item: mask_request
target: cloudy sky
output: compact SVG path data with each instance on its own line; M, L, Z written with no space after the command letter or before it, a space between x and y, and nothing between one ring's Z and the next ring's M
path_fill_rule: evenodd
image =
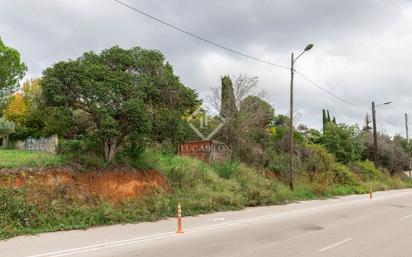
M412 94L410 90L412 83L412 1L392 0L344 0L207 0L203 1L183 0L124 0L124 2L180 27L226 46L267 61L288 66L291 52L300 52L309 42L316 45L297 62L296 69L321 86L337 96L358 106L354 107L333 97L312 85L300 76L296 76L296 106L299 123L305 123L312 127L320 128L322 107L329 109L339 122L351 123L362 123L373 99L378 103L393 100L391 105L379 107L378 112L379 129L391 134L399 133L404 134L404 113L408 111L412 117ZM186 85L197 90L202 98L206 98L210 87L219 85L221 74L237 75L241 73L259 77L259 88L267 90L266 100L272 104L278 113L286 113L288 109L289 85L289 71L257 62L212 46L166 27L111 0L0 0L0 36L6 44L19 50L29 70L27 78L40 76L43 70L57 61L76 58L86 51L98 51L116 45L126 48L136 46L161 50L174 68L176 73Z

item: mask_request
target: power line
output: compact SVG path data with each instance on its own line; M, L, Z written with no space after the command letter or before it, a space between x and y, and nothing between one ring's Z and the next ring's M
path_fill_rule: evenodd
M287 70L290 70L290 67L289 67L271 62L249 55L215 42L199 35L186 30L154 16L122 1L118 0L112 0L115 2L131 10L147 17L155 21L175 30L197 39L206 43L225 50L238 55L255 61ZM326 93L331 96L344 103L363 111L369 111L363 107L353 103L343 98L336 95L331 91L326 89L315 82L302 73L296 70L296 73L312 85Z
M399 125L400 124L396 124L388 119L381 113L377 111L376 112L379 116L380 117L387 123L399 129L404 130L404 127Z
M225 50L238 55L269 65L284 69L290 70L290 67L289 67L271 62L262 59L246 54L234 49L230 48L201 36L191 32L184 29L171 24L170 23L156 17L132 6L119 0L112 0L115 2L131 10L141 14L153 20L171 28L187 35L195 38L206 43Z
M317 83L310 79L305 75L302 73L298 71L296 71L297 74L307 81L312 85L326 93L331 96L346 104L350 105L360 110L364 111L368 111L366 108L359 105L353 103L343 98L336 95L332 92L322 87Z

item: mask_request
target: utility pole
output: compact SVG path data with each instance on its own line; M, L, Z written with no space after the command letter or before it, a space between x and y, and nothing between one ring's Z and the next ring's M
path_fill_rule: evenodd
M373 100L372 103L372 111L373 129L373 138L374 144L373 148L374 162L376 167L378 166L378 162L377 164L378 159L378 155L377 150L378 152L377 135L376 121L375 104Z
M408 124L408 115L409 114L405 113L405 123L406 133L406 137L407 143L409 143L409 139Z
M377 134L376 115L376 107L390 104L393 102L391 101L385 102L381 104L375 105L374 101L372 101L372 114L373 128L373 132L374 148L373 146L374 162L375 166L378 167L378 149Z
M406 135L406 139L408 151L408 155L410 155L410 149L409 138L408 121L408 115L409 114L405 113L405 123ZM410 160L409 163L409 178L411 178L412 166Z
M291 71L290 92L290 106L289 127L289 152L290 156L289 161L289 180L290 188L293 192L294 188L294 168L293 164L294 164L293 160L294 154L293 130L293 124L294 102L294 72L295 74L294 66L295 62L306 52L310 50L313 46L313 44L308 44L302 52L302 53L295 58L294 59L294 54L292 51L291 58L291 65L290 69Z
M290 156L289 159L289 166L290 188L293 192L294 188L294 177L293 162L294 152L293 131L293 122L294 102L294 93L293 91L294 87L293 82L294 84L294 62L295 62L294 58L294 54L292 51L291 58L291 71L290 92L290 110L289 131L289 138L290 136L289 144L290 142L289 149Z

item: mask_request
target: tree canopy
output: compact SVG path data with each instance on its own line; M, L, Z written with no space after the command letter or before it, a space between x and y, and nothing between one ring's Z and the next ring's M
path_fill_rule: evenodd
M25 102L21 93L15 93L10 99L6 107L4 112L4 116L6 120L11 121L18 125L20 125L24 124L27 117L27 106Z
M364 149L364 142L365 140L362 136L361 132L357 126L348 126L344 124L335 124L331 122L326 124L326 128L323 134L323 143L328 150L335 155L336 159L340 162L345 163L356 161L361 159L362 153Z
M0 113L2 108L1 108L4 103L4 98L11 94L19 88L19 82L23 77L27 69L25 64L21 60L19 52L17 50L7 46L3 42L0 37Z
M157 50L147 50L137 47L126 49L115 46L100 53L88 52L76 60L62 61L45 70L42 82L42 93L45 103L49 106L61 107L73 110L80 109L89 115L95 126L95 132L103 145L105 159L110 161L114 159L119 148L125 144L127 140L135 142L150 133L150 121L152 114L163 108L168 108L181 113L190 112L199 102L195 91L184 86L173 72L172 66L166 62L164 56Z
M9 91L16 90L19 86L19 82L23 77L27 69L25 65L21 60L19 52L15 49L7 46L3 43L2 39L0 37L0 93L11 92Z

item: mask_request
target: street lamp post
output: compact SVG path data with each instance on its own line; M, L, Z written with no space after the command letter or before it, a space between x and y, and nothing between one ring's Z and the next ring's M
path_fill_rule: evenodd
M381 104L375 105L374 101L372 101L372 111L373 129L373 136L374 144L373 151L374 159L374 163L377 168L378 164L378 150L377 135L376 116L376 107L377 107L390 104L393 102L391 101L389 101Z
M313 44L308 44L302 52L302 53L295 58L294 59L294 54L292 51L291 58L291 66L290 70L291 70L290 92L290 105L289 136L289 144L290 142L289 149L290 152L289 167L290 190L294 190L294 180L293 159L294 153L293 132L293 123L294 101L294 95L293 91L294 85L294 65L299 58L306 52L310 50L313 46Z

